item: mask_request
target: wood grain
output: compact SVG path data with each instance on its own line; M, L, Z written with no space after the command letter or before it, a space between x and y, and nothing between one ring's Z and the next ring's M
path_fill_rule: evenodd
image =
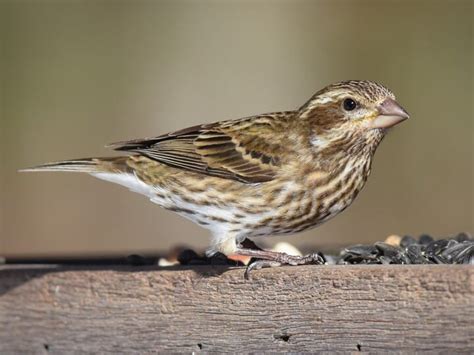
M359 265L355 266L312 266L286 267L256 271L250 281L243 280L243 269L227 269L223 267L165 268L151 267L81 267L47 266L0 267L0 353L122 352L126 353L158 351L192 352L331 351L390 351L474 352L474 268L470 266L401 266Z

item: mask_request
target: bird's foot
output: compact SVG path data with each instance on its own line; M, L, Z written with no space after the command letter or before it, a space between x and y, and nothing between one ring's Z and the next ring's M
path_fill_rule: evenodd
M250 273L254 270L258 270L263 268L278 267L282 265L280 262L268 260L256 259L258 260L252 259L248 265L245 271L244 276L247 280L251 279Z
M326 261L321 253L314 253L303 256L297 256L284 253L263 250L243 249L237 249L237 254L258 258L254 261L251 261L246 270L244 275L246 279L250 279L250 271L268 267L275 267L283 265L294 265L319 264L324 264Z

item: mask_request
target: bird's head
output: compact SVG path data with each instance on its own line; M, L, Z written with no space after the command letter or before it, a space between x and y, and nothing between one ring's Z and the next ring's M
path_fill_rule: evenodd
M299 111L299 117L308 121L312 130L310 138L312 145L317 149L333 148L346 150L367 148L373 152L382 139L387 129L409 118L408 114L395 100L394 94L382 85L369 81L359 81L353 80L330 85L316 93Z

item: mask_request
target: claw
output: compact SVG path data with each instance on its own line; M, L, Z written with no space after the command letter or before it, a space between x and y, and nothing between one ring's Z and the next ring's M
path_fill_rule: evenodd
M250 272L254 270L258 270L263 268L278 267L282 265L280 262L268 260L255 260L248 265L245 271L244 276L246 280L250 280L251 279L250 274Z

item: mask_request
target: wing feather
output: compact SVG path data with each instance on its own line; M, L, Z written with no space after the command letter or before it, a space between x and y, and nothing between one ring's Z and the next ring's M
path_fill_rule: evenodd
M110 146L115 150L135 152L167 165L205 175L213 176L240 181L246 183L256 183L269 181L274 178L281 166L280 154L282 145L288 144L286 134L286 126L293 113L292 111L251 117L232 121L226 121L192 127L157 137L115 143Z

